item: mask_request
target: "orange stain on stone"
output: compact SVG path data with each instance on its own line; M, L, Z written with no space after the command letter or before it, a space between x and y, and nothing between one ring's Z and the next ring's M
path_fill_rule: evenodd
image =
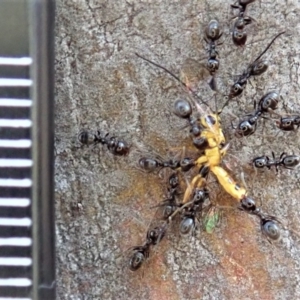
M223 254L220 258L220 262L225 277L230 285L237 285L242 286L245 293L252 295L254 290L259 294L259 299L273 299L274 297L269 288L271 279L267 271L266 258L266 254L261 252L257 243L257 234L259 238L263 238L258 229L259 221L255 218L253 223L253 218L245 214L241 213L228 216L226 229L222 234L224 238L221 247Z

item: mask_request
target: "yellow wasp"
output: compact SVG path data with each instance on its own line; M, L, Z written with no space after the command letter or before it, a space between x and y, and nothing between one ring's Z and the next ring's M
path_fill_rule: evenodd
M202 131L197 139L202 141L196 145L202 144L204 153L197 159L195 163L199 168L199 173L192 180L191 184L187 186L182 202L183 204L188 202L195 188L202 188L206 183L206 174L202 169L207 169L215 175L219 183L226 192L239 202L239 208L244 211L257 216L260 220L262 233L269 239L276 240L280 237L279 228L275 221L277 221L275 217L263 214L260 209L256 205L254 200L247 196L247 190L236 182L225 169L220 166L222 160L228 149L229 144L226 144L225 138L221 126L219 113L215 114L210 113L200 118L199 123L202 127ZM188 106L188 102L184 103L185 100L178 100L175 104L175 108L179 106L179 101L180 101L181 106ZM178 111L176 114L179 115Z

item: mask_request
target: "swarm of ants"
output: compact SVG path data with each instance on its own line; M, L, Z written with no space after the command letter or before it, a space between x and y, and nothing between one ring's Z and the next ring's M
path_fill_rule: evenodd
M208 46L208 55L205 66L211 77L208 83L210 89L226 100L221 110L213 111L203 99L183 80L164 67L136 53L138 57L155 67L161 69L171 76L180 84L187 94L187 98L177 100L174 104L173 111L176 116L186 121L189 128L192 143L197 153L197 158L186 156L184 151L177 157L166 160L158 156L154 157L141 156L137 163L138 167L146 172L159 172L163 169L170 169L171 173L168 178L167 194L165 199L156 205L157 212L146 233L144 242L140 245L130 248L127 263L128 268L132 271L138 270L149 257L152 247L156 246L163 239L174 220L179 220L179 231L181 235L193 234L199 227L202 223L205 230L212 231L219 219L216 210L216 204L212 201L210 196L211 192L208 178L212 175L224 191L236 200L236 206L240 211L258 217L262 234L271 242L280 239L280 227L281 223L275 216L265 213L249 193L244 182L240 184L233 179L229 171L223 164L223 159L229 147L224 135L221 123L222 110L244 92L250 77L259 76L268 70L268 63L264 56L276 40L285 33L284 31L277 34L257 56L254 60L248 63L248 67L236 78L226 94L220 94L216 80L220 62L217 48L223 43L219 41L223 35L221 27L217 20L211 20L207 25L204 31L204 39ZM271 121L271 116L276 115L275 124L280 131L296 131L300 126L300 115L281 115L275 112L280 101L280 94L276 91L270 91L261 97L257 105L255 101L253 112L239 118L238 124L231 124L237 138L246 138L251 135L255 134L261 119ZM114 155L125 156L131 151L129 144L125 141L116 137L107 135L102 136L100 131L95 132L84 131L79 134L79 141L84 145L99 144L106 145L108 150ZM238 12L232 28L232 42L239 47L244 46L247 41L247 26L252 24L253 19L246 15L247 6L256 0L239 0L230 6ZM273 168L277 173L280 168L293 169L300 164L300 156L284 152L277 158L273 151L272 156L262 155L252 159L251 164L255 170L264 168L269 169ZM192 177L183 190L181 177L185 178L190 172L194 172ZM205 106L208 110L204 112L199 105Z

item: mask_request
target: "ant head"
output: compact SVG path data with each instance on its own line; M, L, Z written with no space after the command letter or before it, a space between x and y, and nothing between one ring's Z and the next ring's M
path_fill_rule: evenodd
M257 210L255 201L252 198L248 197L245 196L241 201L241 209L249 213L252 213L256 211Z
M208 146L208 142L206 138L204 137L200 137L198 138L193 138L193 145L199 150L205 150Z
M238 46L244 46L247 40L247 32L239 29L237 28L235 28L232 34L232 39L235 45Z
M152 245L155 245L160 242L163 237L164 237L166 228L163 226L158 226L152 229L147 232L147 238L148 242Z
M233 84L230 89L229 96L228 94L229 99L231 99L240 95L241 95L245 87L246 83L237 82Z
M180 162L180 166L183 172L187 172L188 171L193 167L195 166L195 160L191 158L185 157L187 158L182 159Z
M208 59L208 60L206 64L206 66L210 73L213 74L219 69L219 61L215 58L212 58Z
M204 165L200 168L199 173L200 176L201 174L201 178L206 178L208 175L210 170L208 166Z
M290 116L286 116L288 117L281 117L279 121L276 121L276 126L280 129L284 131L293 131L295 129L294 124L294 118Z
M268 161L266 156L260 156L262 157L257 157L253 159L252 163L255 168L262 168L266 166Z
M179 184L179 179L176 173L173 173L169 178L169 184L172 188L176 188Z
M200 125L196 123L197 124L194 124L190 130L191 134L196 137L200 135L202 131L202 129Z
M243 137L252 135L255 132L256 128L256 123L252 124L248 121L250 120L244 120L239 123L237 129L236 127L235 136L238 137Z
M203 204L206 199L207 199L208 195L208 191L209 190L205 189L196 188L194 192L193 198L193 202L196 204Z
M125 156L129 153L130 147L125 141L121 140L120 140L114 145L113 150L113 154L121 156Z

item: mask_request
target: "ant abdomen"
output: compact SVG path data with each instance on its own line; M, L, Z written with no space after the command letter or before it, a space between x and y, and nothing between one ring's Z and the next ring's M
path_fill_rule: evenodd
M268 238L272 240L278 240L280 237L280 229L278 225L272 220L264 219L263 219L261 221L261 229L263 234Z
M213 41L218 40L221 36L222 34L219 26L219 22L216 20L211 20L207 26L205 30L205 34L207 39L209 39Z
M174 112L178 117L185 118L189 118L191 116L192 112L192 108L189 102L183 99L180 99L176 101L174 105Z
M143 157L139 161L139 166L143 169L149 172L152 172L156 170L157 168L162 167L162 163L155 159Z
M268 62L265 60L257 60L256 62L252 64L249 70L249 75L252 76L257 76L262 74L267 71L268 67Z
M195 221L193 217L187 217L187 216L183 218L180 224L179 229L181 235L187 235L191 233L195 228Z
M79 133L78 138L79 142L84 145L89 145L97 143L97 139L96 135L91 133L92 132L87 131L83 131Z
M129 261L129 268L131 271L135 271L139 269L142 265L146 259L146 257L144 252L146 251L140 250L136 250L132 255Z
M279 94L273 90L262 97L259 102L259 107L262 112L267 112L271 109L273 110L277 109L278 104L279 100Z
M298 164L299 166L300 161L300 157L296 155L288 155L290 156L286 156L282 158L281 163L284 167L289 168L293 168L297 166Z

